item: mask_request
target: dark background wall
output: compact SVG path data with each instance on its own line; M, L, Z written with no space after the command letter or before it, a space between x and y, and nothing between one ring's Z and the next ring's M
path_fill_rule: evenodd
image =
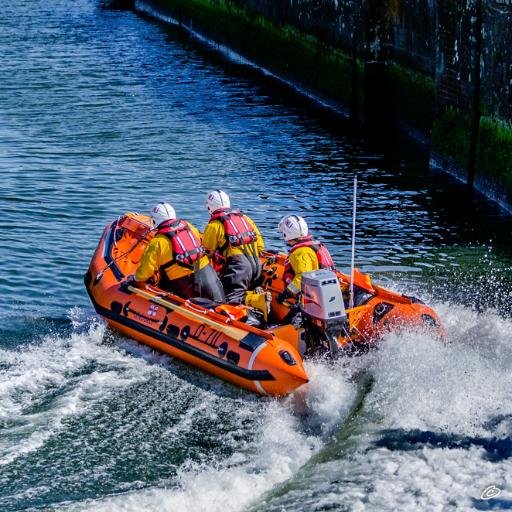
M481 189L498 200L510 204L512 197L512 133L510 127L512 119L512 0L506 0L266 0L235 0L255 13L263 14L281 25L291 24L363 61L363 77L359 86L364 88L365 117L380 119L391 117L424 140L432 143L432 161L454 173L473 187Z

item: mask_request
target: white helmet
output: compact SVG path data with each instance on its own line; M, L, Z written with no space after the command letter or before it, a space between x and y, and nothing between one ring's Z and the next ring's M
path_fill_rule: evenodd
M152 208L151 212L151 216L153 220L155 227L158 227L162 223L167 220L176 219L176 214L174 208L170 204L161 202L157 204Z
M227 193L221 190L216 189L209 192L206 196L205 202L205 206L210 214L212 214L216 211L222 208L230 208L230 199Z
M278 229L283 235L284 240L288 241L304 237L308 235L308 227L306 221L301 217L297 215L287 215L281 219L278 225Z

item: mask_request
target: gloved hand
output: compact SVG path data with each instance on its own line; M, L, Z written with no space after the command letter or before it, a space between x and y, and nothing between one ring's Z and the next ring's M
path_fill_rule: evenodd
M281 293L277 295L276 300L277 302L281 304L289 298L293 297L293 294L287 289L289 288L285 288L285 290Z
M254 289L254 291L255 293L260 294L265 294L265 298L266 302L270 304L272 300L272 295L270 291L267 291L262 288L264 287L258 286Z

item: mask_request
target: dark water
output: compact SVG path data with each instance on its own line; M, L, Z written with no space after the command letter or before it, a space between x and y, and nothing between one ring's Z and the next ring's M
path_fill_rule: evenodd
M0 511L41 509L182 511L215 510L458 510L496 506L512 509L510 481L512 425L511 219L486 200L468 197L463 187L447 176L428 170L425 154L404 141L394 150L375 149L351 135L345 122L253 70L229 60L172 27L167 28L131 13L104 9L94 0L21 1L4 4L0 18L0 236ZM354 172L359 180L357 265L389 287L418 295L436 307L447 327L450 344L444 345L416 333L389 336L378 353L333 367L308 362L312 384L296 396L280 401L267 401L247 394L127 340L104 340L105 329L93 313L81 280L105 223L128 210L146 211L158 200L171 201L180 215L202 227L207 219L202 200L209 187L221 187L257 221L269 246L283 249L275 225L289 210L305 215L312 231L327 243L340 267L347 270L350 255L351 199ZM481 490L492 484L503 490L498 502L480 500Z

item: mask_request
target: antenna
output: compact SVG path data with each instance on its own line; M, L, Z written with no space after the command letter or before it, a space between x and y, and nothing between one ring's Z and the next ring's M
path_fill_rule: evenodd
M354 308L354 283L355 261L355 244L356 222L357 200L357 175L354 176L353 195L353 208L352 231L352 236L351 259L350 289L349 296L349 308Z

